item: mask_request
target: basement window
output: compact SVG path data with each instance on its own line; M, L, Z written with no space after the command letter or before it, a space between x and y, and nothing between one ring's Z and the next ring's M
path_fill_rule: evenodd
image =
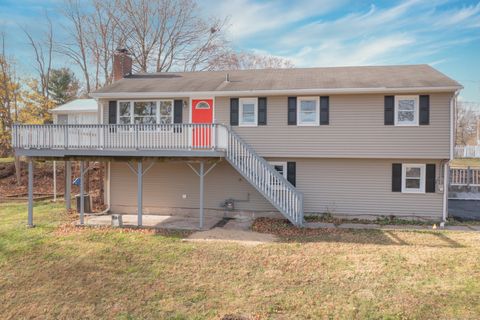
M426 169L425 171L426 165L424 164L403 164L402 167L403 172L402 173L402 193L425 193L425 181L426 173L425 175Z

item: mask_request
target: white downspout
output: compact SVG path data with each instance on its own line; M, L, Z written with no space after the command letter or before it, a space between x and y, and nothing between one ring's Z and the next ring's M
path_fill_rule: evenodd
M449 180L449 165L450 161L454 159L455 155L455 149L456 127L456 120L457 98L460 90L456 90L450 101L450 145L449 160L444 161L443 167L444 169L443 175L444 179L444 183L443 190L444 191L443 198L443 211L442 218L441 227L443 227L447 221L448 215L448 202Z

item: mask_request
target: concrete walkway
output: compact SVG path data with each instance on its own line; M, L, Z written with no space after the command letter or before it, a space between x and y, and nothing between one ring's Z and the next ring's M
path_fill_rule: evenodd
M438 226L434 229L433 226L421 225L389 225L371 224L349 223L335 224L331 223L315 222L305 222L305 228L329 228L352 229L366 229L387 230L438 230L461 231L480 231L480 225L460 226L451 226L447 225L443 227Z

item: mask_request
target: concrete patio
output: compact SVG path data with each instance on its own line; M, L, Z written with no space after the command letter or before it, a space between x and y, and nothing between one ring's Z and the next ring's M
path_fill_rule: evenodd
M180 229L185 230L199 230L199 216L171 215L148 215L144 214L143 216L142 227L150 228ZM112 226L112 214L108 215L85 215L85 225L92 226ZM203 230L208 230L212 228L224 218L220 216L207 215L204 219L204 225ZM127 214L123 214L122 217L124 227L137 227L137 215Z

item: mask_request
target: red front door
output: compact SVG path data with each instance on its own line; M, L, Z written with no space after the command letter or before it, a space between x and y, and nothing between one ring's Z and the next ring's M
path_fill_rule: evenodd
M192 144L194 147L205 148L211 148L211 135L212 133L210 125L213 123L213 99L192 99L191 106L191 118L193 124L199 124L198 126L194 126L192 139L193 139Z

